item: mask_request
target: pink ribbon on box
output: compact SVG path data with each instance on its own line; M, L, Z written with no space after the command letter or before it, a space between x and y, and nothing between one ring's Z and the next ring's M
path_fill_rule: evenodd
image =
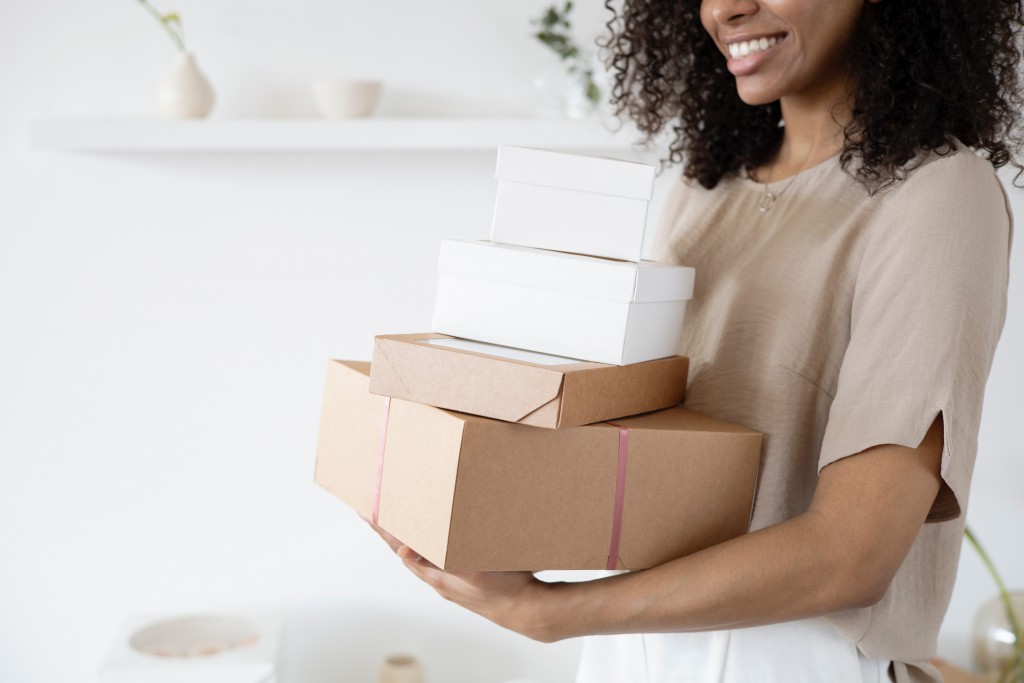
M606 423L619 429L619 434L616 482L612 528L607 565L607 569L612 570L617 568L624 501L626 472L628 455L628 438L629 432L628 428L612 422Z
M378 524L380 499L387 432L390 411L391 397L385 397L384 406L384 413L381 430L380 445L377 459L375 485L372 507L372 520L374 524Z
M612 422L605 423L615 427L619 431L615 493L612 526L607 565L607 569L612 570L617 568L623 513L629 441L629 432L628 428ZM372 520L374 524L379 524L379 510L387 432L390 414L391 398L385 397L379 449L377 459L374 493L372 507Z

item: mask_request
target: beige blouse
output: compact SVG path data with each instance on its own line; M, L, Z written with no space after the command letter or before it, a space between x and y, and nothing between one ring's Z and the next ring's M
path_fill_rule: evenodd
M771 188L779 197L767 213L757 210L765 187L743 176L722 182L710 191L680 179L674 186L663 213L653 255L656 259L696 267L696 289L688 308L681 353L692 358L686 406L766 433L752 528L764 528L806 511L821 468L880 443L917 447L937 414L942 412L945 444L940 471L945 482L930 515L884 598L876 606L833 614L829 620L868 657L892 661L897 682L942 680L926 660L935 655L937 636L954 584L975 457L984 388L1005 317L1012 221L1006 197L991 165L963 147L944 156L930 154L904 182L874 197L839 168L837 156Z

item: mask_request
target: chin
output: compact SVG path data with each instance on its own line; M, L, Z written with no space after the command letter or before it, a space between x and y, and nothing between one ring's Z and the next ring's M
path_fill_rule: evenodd
M773 91L761 88L745 87L738 85L737 90L740 99L746 104L750 106L757 106L771 103L779 100L779 94Z

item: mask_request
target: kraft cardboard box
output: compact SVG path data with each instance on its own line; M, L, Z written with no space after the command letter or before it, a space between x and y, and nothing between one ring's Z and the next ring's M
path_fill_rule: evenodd
M647 261L636 263L481 241L442 239L432 332L581 360L617 365L625 365L677 355L680 344L687 302L693 293L694 269Z
M385 335L375 337L370 386L372 393L511 422L549 428L568 428L666 408L680 404L684 398L689 359L679 356L622 366L576 361L432 333L419 334Z
M639 569L654 566L747 532L760 454L761 434L677 407L609 423L557 430L503 422L368 393L370 364L332 360L328 365L314 480L322 487L388 531L433 563L447 570Z
M655 168L649 165L616 159L561 153L547 150L509 146L500 146L495 177L499 180L490 240L497 242L633 261L640 261L648 207L652 195Z

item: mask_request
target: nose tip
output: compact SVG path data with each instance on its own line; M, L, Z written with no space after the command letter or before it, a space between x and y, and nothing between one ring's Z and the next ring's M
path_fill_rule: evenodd
M732 23L747 16L755 14L759 9L759 4L757 0L704 0L713 3L712 14L716 22L724 24Z

